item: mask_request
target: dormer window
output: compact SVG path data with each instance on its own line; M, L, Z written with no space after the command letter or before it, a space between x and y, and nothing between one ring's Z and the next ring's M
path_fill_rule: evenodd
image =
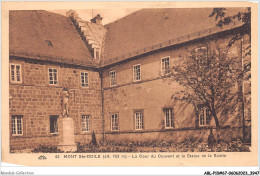
M100 59L100 48L94 48L94 59Z

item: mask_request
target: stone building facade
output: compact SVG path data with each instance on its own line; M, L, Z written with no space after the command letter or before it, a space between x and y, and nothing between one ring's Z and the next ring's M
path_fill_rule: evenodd
M175 141L180 142L191 139L196 140L207 140L209 129L215 126L215 122L212 117L208 125L204 124L199 124L199 120L193 105L186 102L181 102L173 99L172 95L182 89L176 82L173 82L171 77L162 73L162 60L169 57L169 66L173 65L177 60L189 54L188 49L195 49L199 46L205 46L205 42L209 48L220 47L224 49L226 44L230 38L226 36L223 39L220 34L212 39L193 42L186 44L186 48L178 46L174 46L156 53L141 56L136 59L106 68L103 71L104 107L105 125L106 139L113 140L124 140L149 141L153 140L166 141ZM221 139L226 140L238 138L242 138L242 121L241 110L234 113L229 113L224 116L219 113ZM241 43L235 43L230 50L230 57L240 58L241 54ZM143 118L143 125L142 129L136 129L135 112L142 112ZM140 65L141 78L140 81L133 80L133 71L135 65ZM111 116L117 113L119 130L111 130L112 121ZM116 72L116 85L110 86L110 72ZM166 111L170 111L172 118L172 125L166 126ZM241 109L241 102L237 99L236 109ZM238 85L234 89L235 92L239 93ZM241 67L241 63L238 65Z
M62 65L58 63L51 63L44 61L27 60L29 58L24 58L10 57L10 68L13 65L21 65L21 83L11 83L9 88L10 92L10 134L14 133L11 120L18 117L22 117L22 130L21 134L15 134L11 135L11 148L27 148L33 146L38 146L39 144L48 145L57 145L59 128L53 130L54 125L58 123L58 121L52 121L52 117L60 118L61 112L61 94L64 87L68 88L70 93L69 106L69 116L73 118L75 125L79 128L75 128L76 141L89 141L91 132L88 130L82 131L80 127L82 126L82 116L89 116L90 120L89 128L100 134L102 133L101 99L100 82L99 72L93 70L71 65ZM57 71L58 85L50 85L48 76L50 68L55 68ZM87 87L83 87L80 79L81 73L87 73L89 78L88 82L89 86ZM83 97L89 97L86 99Z
M86 143L90 142L92 133L95 132L98 141L106 140L117 141L143 141L152 140L181 142L187 140L206 140L209 134L209 129L215 126L213 118L209 121L205 110L205 119L200 120L192 105L185 102L176 102L172 97L173 93L183 89L165 73L177 60L187 56L188 51L200 48L221 48L225 49L233 34L240 30L241 24L237 23L221 28L216 27L215 20L208 17L212 9L143 9L107 25L103 26L101 22L102 18L99 16L87 22L78 17L75 11L68 11L67 17L45 11L16 11L10 12L10 83L9 87L10 127L10 150L32 149L41 144L48 145L58 145L59 133L58 119L61 115L61 100L62 92L65 88L69 92L68 115L74 119L75 133L75 142ZM243 122L241 110L241 102L237 100L236 105L237 111L220 117L220 132L223 140L229 140L233 138L242 138ZM238 57L238 65L242 66L243 49L251 42L246 38L241 42L235 43L229 50L229 57ZM250 113L246 114L247 130L250 130ZM231 9L230 12L236 12L242 9ZM184 19L191 19L191 23L187 24ZM239 92L239 83L234 89Z

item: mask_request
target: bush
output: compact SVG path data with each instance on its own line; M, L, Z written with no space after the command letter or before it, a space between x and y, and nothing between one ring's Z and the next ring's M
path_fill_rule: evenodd
M97 146L97 142L96 137L94 131L93 131L92 135L92 139L91 143L95 146Z
M241 141L237 140L227 141L219 141L219 143L214 144L213 147L208 147L208 144L197 141L190 140L180 143L176 143L172 141L169 142L155 141L138 142L124 141L119 142L113 141L105 141L99 145L95 144L93 140L89 143L85 144L77 143L77 149L76 153L98 153L103 152L101 153L109 152L113 153L114 152L248 152L250 151L248 146L244 145ZM37 153L59 153L64 152L60 150L55 146L47 146L41 145L38 147L31 151Z
M46 145L48 146L44 145L39 145L39 146L32 150L31 152L36 153L63 153L63 151L61 151L61 150L56 147L58 146Z

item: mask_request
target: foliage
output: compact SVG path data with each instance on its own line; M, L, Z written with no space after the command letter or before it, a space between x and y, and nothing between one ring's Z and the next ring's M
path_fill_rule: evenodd
M77 149L76 153L95 153L112 152L110 153L117 152L136 152L136 151L133 146L131 147L124 147L112 145L103 145L105 144L97 146L96 146L91 143L87 144L82 144L78 143L77 145Z
M251 9L249 6L248 8L244 8L239 10L239 11L234 13L230 13L230 9L222 8L214 8L212 12L209 16L210 17L214 17L217 22L217 26L221 27L229 25L235 22L241 23L240 27L236 29L236 31L233 35L233 36L226 47L231 47L234 43L240 41L243 47L242 55L243 67L241 72L239 76L240 79L241 77L241 81L251 81L251 29ZM249 42L246 42L242 43L244 38L248 38L247 37L249 38ZM243 103L243 106L246 101L245 99L241 99ZM247 107L248 111L251 111L250 107ZM246 135L244 131L243 132L244 137ZM242 92L242 87L240 91ZM251 117L250 113L249 114Z
M217 26L222 27L225 25L229 25L233 22L236 21L241 22L243 23L243 27L232 39L229 43L229 46L231 46L235 41L240 40L243 36L247 34L247 35L251 36L251 9L250 7L246 10L237 12L236 14L231 15L227 15L226 12L227 9L225 8L214 8L212 12L209 16L210 17L215 17L216 22L218 19Z
M228 13L226 13L227 9L225 8L214 8L212 12L209 16L210 17L215 17L215 19L217 22L217 26L222 27L225 25L229 25L235 21L240 22L243 24L239 31L235 34L229 42L227 47L231 47L235 42L240 40L246 35L248 35L251 42L251 9L249 6L246 10L242 10L232 15L228 15ZM245 76L243 75L245 74L251 70L251 62L247 62L249 63L244 64L243 73L242 71L241 77ZM250 45L246 48L245 49L245 55L242 57L246 57L247 55L251 56L251 45ZM249 79L251 78L251 74L249 74L247 79Z
M92 142L91 140L92 145L97 146L97 142L96 137L94 131L92 133Z
M225 114L221 114L226 116L227 110L235 110L235 104L231 103L238 95L236 90L234 90L234 87L238 78L239 66L235 60L238 58L232 58L228 57L226 50L218 48L213 50L208 47L208 51L191 51L191 55L183 58L176 60L174 65L172 69L172 80L177 82L182 86L182 90L177 92L172 95L172 98L176 100L185 101L194 105L195 108L198 112L198 105L202 104L206 106L209 110L215 121L217 127L219 127L218 114L220 112Z
M180 143L176 143L172 141L167 142L163 141L153 141L141 142L135 141L137 142L123 141L118 142L114 141L107 141L103 144L97 147L90 144L78 144L79 149L75 152L77 153L86 153L111 152L109 153L118 152L246 152L250 151L248 146L247 146L236 140L228 141L220 141L219 143L215 143L213 147L209 147L207 143L200 142L196 141L188 140Z
M159 141L136 142L124 141L117 142L113 141L107 141L101 145L97 146L92 145L92 143L83 144L77 143L77 151L74 153L103 153L124 152L122 153L129 152L185 152L250 152L249 147L243 144L239 140L225 141L221 141L212 147L208 147L207 143L200 142L191 140L186 141L181 143L176 143L172 141L167 142ZM55 146L41 145L33 150L31 151L34 153L64 153L61 151Z
M61 151L61 150L56 147L58 146L46 145L39 145L39 146L32 150L31 152L34 153L63 153L63 151Z

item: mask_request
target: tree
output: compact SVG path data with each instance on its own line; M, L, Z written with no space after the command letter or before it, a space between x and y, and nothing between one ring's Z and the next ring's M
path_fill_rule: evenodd
M229 58L226 50L218 48L211 50L209 46L207 47L198 49L195 51L191 51L189 56L180 59L176 61L172 69L172 77L173 81L177 81L182 87L182 90L175 93L172 97L176 100L185 101L194 105L195 108L198 112L198 105L202 104L206 106L210 112L211 116L213 117L217 128L219 128L219 120L218 115L220 114L225 115L229 110L234 109L235 103L232 103L237 96L237 91L238 90L234 89L238 77L237 72L238 63L234 61L238 58Z
M225 8L214 8L212 12L209 16L210 17L215 17L215 19L217 22L217 26L221 27L221 28L225 25L229 25L235 21L240 22L242 23L242 27L240 27L240 29L232 38L229 42L227 46L230 47L237 41L241 40L245 35L248 35L251 42L251 9L250 7L246 8L248 9L242 10L232 15L228 15L226 12L227 9ZM243 70L240 76L243 77L245 77L243 76L247 74L247 78L243 78L245 79L249 79L251 78L251 74L248 74L247 73L252 70L251 69L251 60L243 65ZM242 57L251 56L251 44L245 48L245 55Z
M243 87L243 82L247 82L251 85L251 8L249 7L246 9L242 9L238 12L231 15L231 14L226 13L228 9L224 8L214 8L212 12L209 16L210 17L214 17L217 22L217 26L221 27L224 25L228 25L236 21L242 23L242 25L237 32L228 43L228 47L230 47L236 42L241 40L241 44L244 37L247 36L249 37L249 44L246 46L242 56L242 71L239 76L240 80L242 83L240 87L240 98L242 105L243 127L243 141L245 141L246 132L245 131L245 107L250 113L251 111L250 105L251 99L251 92L249 92L249 94L244 96ZM250 122L251 120L251 114L249 113ZM251 140L250 138L249 141Z

